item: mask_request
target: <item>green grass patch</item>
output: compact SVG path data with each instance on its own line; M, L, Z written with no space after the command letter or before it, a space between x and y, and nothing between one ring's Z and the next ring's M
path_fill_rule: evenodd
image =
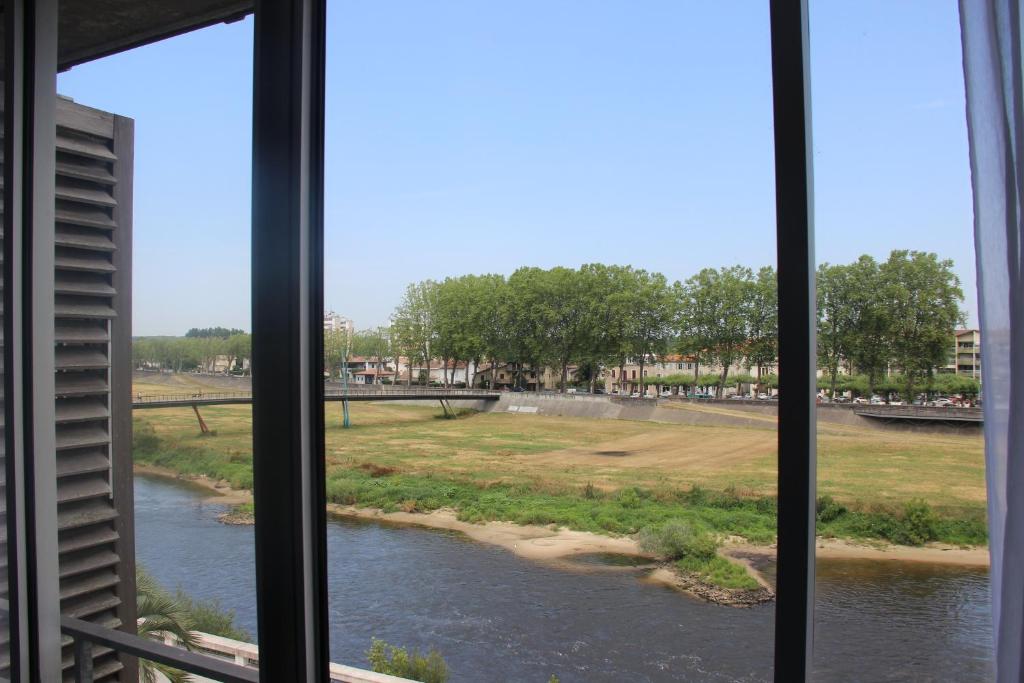
M383 426L369 424L359 429L375 433L372 445L373 462L365 461L363 451L341 454L329 460L326 491L328 502L410 512L454 508L460 519L471 522L508 521L524 524L564 526L573 529L608 534L634 534L647 527L658 527L671 520L681 520L718 537L740 536L756 544L774 542L777 525L776 497L743 493L728 485L719 490L667 482L653 486L635 485L624 474L612 491L594 485L585 471L559 470L548 476L528 471L512 475L495 461L462 467L448 466L446 459L453 450L471 446L479 452L541 453L560 446L551 434L537 434L516 423L514 429L474 436L470 444L442 431L430 412L413 408L408 415L422 414L425 419ZM984 508L940 510L917 498L900 504L840 503L824 495L818 502L818 534L825 536L919 545L933 540L961 546L985 544L987 538ZM231 426L223 429L233 435L204 439L184 430L167 431L165 426L140 417L134 422L134 455L136 462L162 467L189 476L205 476L226 481L236 489L252 489L251 453L244 444L249 440ZM416 448L431 447L428 467L405 459ZM728 582L724 567L717 567L720 580ZM459 427L459 419L444 424Z
M745 567L719 556L706 561L699 561L688 558L684 558L676 562L676 566L682 571L697 574L702 581L722 588L750 590L758 588L759 584L749 573Z

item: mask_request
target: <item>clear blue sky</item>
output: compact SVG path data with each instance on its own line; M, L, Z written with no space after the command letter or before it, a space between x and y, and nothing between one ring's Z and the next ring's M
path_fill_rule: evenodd
M571 266L597 261L635 265L684 280L702 267L775 262L772 118L767 2L589 1L490 3L466 0L369 2L331 1L329 8L327 143L327 305L364 327L385 322L409 281L475 272L510 272L520 265ZM866 252L883 260L894 247L927 250L955 260L967 297L965 307L975 320L972 220L958 21L955 2L826 2L811 2L812 79L818 261L847 262ZM182 334L188 327L220 325L249 329L249 256L252 21L203 30L82 66L60 76L58 90L80 102L136 119L134 320L135 334Z

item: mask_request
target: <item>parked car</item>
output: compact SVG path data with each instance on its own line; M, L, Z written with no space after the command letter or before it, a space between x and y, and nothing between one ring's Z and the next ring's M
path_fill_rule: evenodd
M904 405L904 401L897 399L898 400L893 400L889 402L889 405L896 406L902 406Z
M736 394L729 397L730 400L747 400L748 398L747 396L740 394Z
M640 393L638 392L632 392L631 397L632 398L640 398Z
M867 398L861 397L857 397L853 399L852 403L855 404L866 404L869 402Z
M669 397L673 395L671 391L672 390L666 389L660 393L660 396L664 398Z
M757 400L768 400L772 397L769 394L765 393L761 393L757 395Z
M872 396L870 400L870 405L884 405L885 401L882 397L878 396Z
M833 400L834 403L850 403L850 399L848 397L844 396L836 396Z
M954 401L947 397L939 397L929 403L929 405L937 407L951 407L955 405Z

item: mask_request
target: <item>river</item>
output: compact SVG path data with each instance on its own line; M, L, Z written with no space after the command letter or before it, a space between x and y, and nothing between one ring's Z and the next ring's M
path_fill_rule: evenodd
M739 609L704 603L642 580L647 570L595 561L576 562L574 571L521 559L502 549L469 541L457 533L333 518L328 525L331 661L365 667L371 636L404 646L439 649L449 666L453 683L487 681L547 682L553 673L564 683L580 681L762 681L771 679L773 606ZM886 561L819 561L816 588L815 679L830 681L986 681L993 677L989 654L991 635L987 572L969 568ZM208 494L194 486L163 479L135 477L137 559L166 587L180 587L197 598L218 598L223 606L235 611L238 623L254 635L256 628L252 527L223 525L216 519L226 506L209 502Z

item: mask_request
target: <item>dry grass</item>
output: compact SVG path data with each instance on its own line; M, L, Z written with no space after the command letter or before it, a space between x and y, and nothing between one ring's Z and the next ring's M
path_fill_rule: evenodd
M388 472L456 478L464 482L525 484L536 490L561 490L591 485L610 491L625 486L684 488L697 485L719 490L731 487L746 495L774 494L776 487L776 431L769 421L764 428L682 425L500 413L473 414L454 420L439 419L440 408L359 402L351 404L352 429L341 429L341 404L327 404L327 468L361 468L370 472ZM923 435L831 426L823 429L818 441L819 492L851 505L890 506L919 496L940 510L983 510L985 498L982 441L980 437ZM234 460L248 457L251 452L251 411L249 405L200 408L214 435L200 436L191 408L138 411L135 418L151 425L159 436L184 446L202 444ZM135 384L136 393L168 393L168 385Z

